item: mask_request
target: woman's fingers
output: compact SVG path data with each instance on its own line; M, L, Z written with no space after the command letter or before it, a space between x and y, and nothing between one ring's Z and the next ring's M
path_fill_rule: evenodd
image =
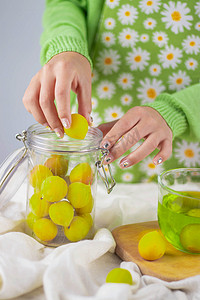
M78 107L78 113L84 116L87 120L89 125L93 124L90 116L92 110L91 95L91 80L85 81L84 79L83 81L81 80L78 87L77 91Z
M145 107L134 107L127 112L111 129L105 136L101 144L105 148L109 150L109 153L105 159L104 163L110 163L118 158L133 146L139 141L144 138L145 140L141 146L140 146L134 151L125 157L120 161L120 167L125 168L136 164L142 160L147 156L153 152L156 148L160 148L160 152L155 156L154 161L155 164L158 164L167 159L171 155L172 147L172 132L168 125L159 113L155 110L151 108Z
M69 78L68 74L66 72L62 72L57 75L55 87L55 95L58 113L60 119L62 123L62 124L65 128L69 128L71 124L71 119L70 100L70 95L72 78Z
M41 86L39 78L36 75L31 81L26 91L25 92L23 99L23 103L28 112L32 114L36 121L45 126L48 126L48 123L44 114L40 106L39 101L40 90Z
M47 74L46 78L44 75L41 85L39 103L48 123L51 129L54 130L59 137L63 137L64 132L63 131L63 127L58 115L55 105L54 101L55 97L54 89L55 85L55 79L51 74Z
M114 120L116 121L112 121L107 123L100 124L97 128L102 131L104 137L106 134L107 134L116 123L117 121L118 123L118 120Z
M150 132L149 127L145 127L143 123L144 122L139 122L138 124L120 138L120 139L110 150L109 148L109 153L105 160L106 163L110 163L118 158L122 155L133 146L140 140L146 136L149 135Z
M126 133L139 122L140 118L140 115L137 113L138 109L139 108L135 107L131 109L117 122L103 139L101 143L101 146L107 149L109 149Z
M158 147L160 150L153 159L153 162L156 166L157 165L165 161L171 156L172 152L172 141L167 139L163 141L162 141Z
M89 61L85 57L78 53L74 52L64 52L54 56L33 78L23 98L23 102L26 109L31 113L38 122L46 126L48 126L56 132L58 136L62 137L64 133L63 127L69 128L71 123L70 98L70 93L71 89L77 93L79 104L79 113L86 117L90 125L91 121L90 117L91 109L91 69ZM57 109L55 105L54 99L56 99Z
M87 120L89 125L93 124L92 123L92 120L90 116L92 108L91 97L91 73L92 73L90 64L88 60L82 55L77 53L72 54L72 55L74 59L73 69L77 72L74 73L74 79L72 83L72 91L73 91L77 94L78 106L78 113L84 116Z
M158 139L157 133L152 133L154 134L150 134L148 138L144 141L142 145L140 146L134 151L125 157L120 161L120 167L122 168L126 168L128 167L136 164L142 160L156 149L160 142L159 137Z
M46 127L48 126L49 127L48 121L47 121L45 116L40 106L38 98L37 97L37 101L35 101L35 105L33 107L32 105L31 112L36 121Z

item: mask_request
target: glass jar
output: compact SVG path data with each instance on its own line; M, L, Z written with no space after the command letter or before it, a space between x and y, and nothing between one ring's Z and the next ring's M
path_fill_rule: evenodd
M181 168L179 169L175 169L163 172L158 178L159 189L158 214L158 220L161 231L167 240L176 248L184 252L195 254L200 254L200 168Z
M73 139L65 135L63 139L58 138L55 133L39 124L29 126L28 130L16 135L17 139L23 141L24 147L20 152L20 156L12 160L12 167L6 167L3 175L4 179L0 181L1 192L0 197L6 199L2 195L5 191L5 187L6 181L15 181L9 178L14 170L16 179L16 169L25 169L20 166L26 157L28 161L28 176L26 216L26 232L44 245L51 246L57 246L72 242L93 238L95 227L95 212L97 181L97 172L105 183L108 193L110 193L115 184L109 165L109 180L102 163L104 158L108 153L108 151L100 148L100 143L102 139L102 133L99 129L90 127L84 140Z

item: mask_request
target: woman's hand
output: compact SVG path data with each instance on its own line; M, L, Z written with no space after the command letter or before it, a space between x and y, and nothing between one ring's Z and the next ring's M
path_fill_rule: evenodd
M79 106L78 112L84 116L88 121L89 125L91 124L90 114L91 112L91 69L88 60L80 54L75 52L63 52L53 57L32 79L24 95L23 100L24 105L28 112L29 112L34 116L35 120L45 126L48 126L57 133L58 136L63 137L64 131L62 127L69 128L71 123L70 100L70 90L73 90L77 95ZM53 100L56 99L57 109Z
M120 162L120 167L125 168L134 165L142 160L157 148L161 151L153 159L154 164L156 165L168 159L172 152L172 131L160 114L152 108L148 107L141 107L137 106L130 109L120 120L100 125L98 128L103 131L105 135L101 143L101 147L109 150L109 154L105 159L104 163L110 163L118 158L138 142L139 140L144 139L144 142L134 151L125 157Z

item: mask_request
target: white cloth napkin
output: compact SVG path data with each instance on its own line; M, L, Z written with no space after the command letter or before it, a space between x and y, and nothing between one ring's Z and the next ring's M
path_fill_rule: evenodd
M0 299L31 300L134 300L152 300L186 300L200 300L200 276L191 277L187 279L175 282L166 282L150 276L142 276L137 265L131 262L123 262L114 254L115 242L110 232L115 227L124 224L156 220L157 202L157 184L118 184L110 195L105 192L105 188L101 184L98 186L96 216L97 228L99 228L93 240L86 240L61 246L57 248L47 248L29 236L23 233L24 228L26 187L25 182L13 199L1 210L0 221ZM134 285L104 283L109 270L117 267L126 268L132 273Z

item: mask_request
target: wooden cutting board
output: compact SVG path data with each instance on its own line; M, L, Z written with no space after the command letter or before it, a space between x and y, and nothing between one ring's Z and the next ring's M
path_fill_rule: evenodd
M157 260L153 261L149 261L145 260L139 255L138 248L138 243L141 237L146 233L153 230L159 230L159 226L157 221L153 221L149 222L139 223L134 224L126 225L115 228L112 232L117 245L116 249L116 253L122 260L127 261L132 261L138 265L143 275L148 275L156 277L166 281L177 281L191 276L200 275L200 254L192 255L179 251L173 247L170 243L166 241L167 245L167 248L164 256Z

